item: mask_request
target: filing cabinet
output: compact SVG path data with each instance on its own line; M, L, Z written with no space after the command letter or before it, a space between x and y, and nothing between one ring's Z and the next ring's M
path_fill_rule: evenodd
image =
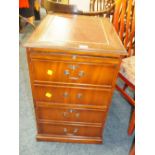
M116 81L122 57L126 55L126 52L113 27L111 23L106 19L98 17L90 17L73 15L57 14L47 15L25 44L27 55L32 92L37 126L37 140L44 141L76 142L83 143L103 143L103 138L102 134L104 129Z

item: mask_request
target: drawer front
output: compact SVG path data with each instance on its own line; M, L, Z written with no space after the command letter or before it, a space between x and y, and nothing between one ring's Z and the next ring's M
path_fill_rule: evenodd
M48 120L63 121L80 122L97 123L103 123L105 119L105 114L106 114L105 110L100 111L102 110L84 109L78 109L65 107L46 107L40 106L42 107L37 107L37 116L38 120Z
M97 137L101 137L102 133L102 129L101 127L97 127L81 126L71 125L65 124L67 125L53 124L43 123L39 123L39 133L42 134L47 134L58 135L75 136L82 136Z
M58 86L55 85L49 86L36 85L38 84L34 85L34 97L36 101L40 101L51 102L51 104L61 103L68 104L76 104L95 105L107 105L109 101L111 92L109 89L96 89L92 88L86 89L85 87L83 88L74 87Z
M30 56L31 59L41 59L45 60L58 61L62 61L77 62L86 62L91 63L89 62L98 63L107 63L118 64L119 62L119 58L114 57L112 58L105 57L93 56L80 55L74 54L58 54L57 51L53 51L51 52L55 52L57 53L52 53L48 54L48 53L43 51L43 53L41 51L39 52L43 54L39 54L38 55L38 51L31 51Z
M103 85L107 85L111 86L114 79L114 77L116 73L116 69L117 65L115 64L110 63L104 64L105 63L100 64L94 63L75 63L69 62L63 61L65 62L57 61L52 61L32 59L31 63L32 63L33 74L33 78L35 82L60 82L69 83L86 84Z

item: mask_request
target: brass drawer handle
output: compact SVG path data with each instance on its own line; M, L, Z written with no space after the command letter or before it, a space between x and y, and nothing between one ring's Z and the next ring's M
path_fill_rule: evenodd
M75 60L76 60L77 56L78 55L72 55L72 59Z
M76 110L74 109L69 109L68 112L71 113L76 112Z
M52 97L52 93L48 92L46 92L45 95L47 98L51 98Z
M79 93L76 95L78 99L82 98L83 94L82 96L82 93Z
M69 113L67 112L63 112L63 116L65 117L69 117Z
M62 95L66 98L70 95L68 94L70 93L66 92Z
M69 68L73 70L77 69L79 66L77 65L68 65Z
M69 109L68 111L64 112L63 111L63 116L66 118L70 117L71 112L72 113L75 113L75 117L78 118L80 117L80 113L79 113L74 109Z
M70 74L69 70L65 70L64 73L65 75L69 75Z
M49 69L47 71L48 76L49 75L53 75L53 70Z
M78 132L79 129L77 128L76 127L73 131L74 134Z
M67 133L67 128L64 128L64 133Z
M81 71L79 72L77 77L71 76L69 76L69 79L72 80L77 80L81 77L83 77L85 73L83 72L85 71ZM69 70L65 70L64 73L66 75L70 75L70 74Z
M85 73L83 72L85 71L80 71L79 73L79 77L83 77Z
M80 113L76 113L75 115L78 119L80 117Z
M80 71L78 75L78 77L71 77L70 75L69 79L74 80L78 80L79 78L84 76L84 71Z
M68 132L67 128L64 128L63 130L65 134L69 135L73 135L77 133L79 130L78 128L73 129L73 132L72 133L68 133Z
M70 80L78 80L80 78L78 77L69 77Z

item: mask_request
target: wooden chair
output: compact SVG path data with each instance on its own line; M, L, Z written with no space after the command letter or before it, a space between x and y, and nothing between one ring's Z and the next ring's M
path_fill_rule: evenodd
M115 7L113 22L113 24L120 38L128 52L129 55L127 56L135 55L135 22L135 1L133 0L116 0Z
M110 6L112 7L109 8L104 10L98 11L94 11L86 12L81 10L77 10L79 9L75 6L77 5L70 5L53 2L52 0L44 0L43 3L42 2L44 8L46 9L47 13L55 12L62 13L76 14L80 15L95 16L100 16L109 15L112 9L113 11L114 9L114 4Z
M34 17L27 18L22 16L22 15L19 14L19 27L20 33L24 31L25 26L29 25L27 24L31 25L32 28L35 29L34 21Z
M114 8L115 0L90 0L90 12L96 12L97 11L98 12L106 10L109 10L107 14L104 14L104 17L110 17L111 16L112 17L114 12Z
M135 155L135 143L133 143L132 148L131 146L130 153L128 154L132 155Z
M47 13L51 13L53 12L57 13L55 12L62 13L68 13L71 14L69 13L74 14L82 14L82 11L78 10L76 6L77 5L70 5L58 3L51 0L44 0L43 2L43 6L46 10Z
M128 94L126 90L128 86L132 90L134 94L135 92L135 47L135 1L133 0L116 0L114 15L113 22L115 28L128 53L128 57L123 59L122 62L120 71L118 75L118 79L119 77L125 83L122 89L118 84L116 84L116 88L129 102L133 108L133 110L131 114L131 118L129 124L128 131L128 135L130 135L133 133L135 126L135 99ZM135 146L133 145L131 149L130 154L131 155L135 154Z
M50 1L57 2L63 4L69 4L69 0L52 0Z
M122 89L118 84L116 84L116 88L129 102L133 108L134 109L135 105L135 101L133 97L131 97L126 91L128 86L129 88L130 86L130 91L131 89L134 93L135 91L135 56L131 56L131 57L124 58L122 61L120 72L119 71L118 78L119 78L125 83ZM135 110L134 110L133 110L130 121L128 131L128 135L131 135L133 133L135 125Z
M24 3L24 1L20 0L19 1L19 2L21 5L19 9L19 24L20 32L23 32L23 29L26 27L24 26L31 25L32 28L35 29L35 20L40 20L40 14L39 12L40 8L40 4L39 0L34 0L34 3L33 1L29 2L31 1L25 1L26 4L28 2L27 7ZM22 5L23 4L25 5Z

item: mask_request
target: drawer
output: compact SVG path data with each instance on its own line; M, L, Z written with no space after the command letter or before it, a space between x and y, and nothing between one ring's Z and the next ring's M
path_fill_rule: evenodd
M105 119L106 114L106 110L101 109L95 110L97 109L91 109L77 108L67 107L57 106L47 107L41 106L37 106L36 109L37 116L38 120L47 120L62 121L79 122L97 123L103 123Z
M40 123L38 123L39 129L39 134L46 134L57 135L76 136L80 136L97 137L101 137L102 135L102 128L100 127L92 127L88 126L74 125L64 124L66 125L56 124Z
M118 65L113 63L104 63L100 64L96 63L75 63L64 61L54 61L44 60L32 59L31 63L32 67L33 79L35 82L51 82L56 83L54 82L61 83L74 83L88 85L88 84L93 85L106 85L111 87L112 83L117 72L117 69L116 69Z
M55 61L61 61L78 62L86 62L91 63L89 62L98 63L109 63L118 64L119 62L119 58L117 57L109 58L111 57L107 57L91 56L84 55L70 54L58 54L56 50L55 52L54 49L51 54L51 52L49 53L44 51L44 48L43 51L32 51L30 53L30 58L33 59L39 59ZM51 48L50 50L52 50ZM65 50L64 52L66 52ZM37 53L39 52L39 54Z
M111 96L111 90L109 89L90 88L81 87L69 86L70 87L64 86L59 86L55 85L49 86L45 86L37 84L35 84L34 87L34 99L37 101L43 101L50 102L54 104L58 103L71 104L76 104L95 105L107 105Z

